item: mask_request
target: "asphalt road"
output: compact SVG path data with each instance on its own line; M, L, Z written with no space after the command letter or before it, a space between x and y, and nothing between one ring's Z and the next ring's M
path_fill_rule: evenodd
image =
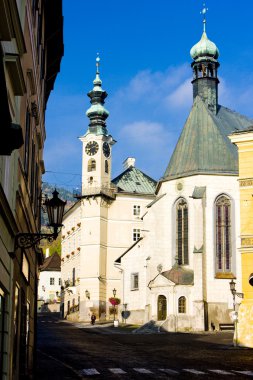
M135 379L158 379L223 379L227 378L240 379L253 378L253 349L235 348L232 343L232 333L228 332L199 334L162 333L150 334L133 334L131 328L122 327L116 328L105 325L98 325L92 326L79 323L75 324L60 320L54 313L46 315L39 315L38 322L37 363L36 379L40 380L45 379L96 379L107 380L122 379L126 380Z

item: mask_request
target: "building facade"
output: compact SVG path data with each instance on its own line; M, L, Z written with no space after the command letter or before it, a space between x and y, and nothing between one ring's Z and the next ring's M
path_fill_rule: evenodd
M56 252L49 256L49 248L46 248L46 254L45 259L43 263L39 269L40 272L38 286L38 312L60 312L60 305L61 283L61 259L58 253Z
M239 175L240 197L240 234L239 255L241 256L242 266L242 290L244 298L242 300L238 311L238 317L237 330L234 337L235 344L237 345L253 348L253 323L252 319L253 305L253 163L253 128L252 126L245 130L234 132L230 137L231 141L238 146L239 164ZM235 295L236 299L239 296Z
M239 293L241 288L241 257L238 253L240 229L240 215L237 148L229 141L228 135L236 130L241 130L253 124L252 120L220 105L218 101L218 85L219 51L216 45L207 38L204 19L204 29L201 39L191 50L193 78L193 105L163 177L159 180L156 192L156 199L148 205L143 220L144 235L135 246L128 250L115 262L124 274L122 278L125 302L129 316L127 321L141 324L153 320L168 331L186 331L219 330L225 324L231 324L230 313L233 309L233 305L229 282L236 277Z
M135 167L135 161L132 157L125 161L124 171L111 181L111 174L112 152L115 141L107 131L106 122L109 113L104 106L104 101L107 95L103 89L99 73L99 58L97 58L97 70L93 90L87 93L91 100L91 106L86 113L90 120L88 129L84 136L80 137L83 146L82 161L82 193L78 201L65 215L63 222L64 226L62 230L62 300L64 317L82 320L89 320L93 311L99 320L112 318L112 309L108 299L113 296L113 289L116 289L117 295L123 300L119 271L114 265L114 261L131 245L136 243L142 233L142 217L146 205L153 200L156 182Z
M236 130L241 131L253 124L252 120L219 104L218 93L219 51L215 43L208 39L205 28L206 20L200 41L191 48L192 68L193 104L189 115L164 174L157 184L134 167L133 159L127 160L128 167L121 175L111 181L111 157L114 141L107 131L105 121L109 113L104 107L105 94L99 75L98 66L93 90L88 94L91 100L91 106L87 112L90 122L87 133L79 139L83 142L82 194L79 200L65 215L62 246L62 266L64 317L88 320L91 313L95 312L98 318L110 318L110 305L108 301L114 289L121 301L119 308L127 322L141 324L153 320L168 331L190 331L219 330L225 325L232 323L230 316L233 306L229 282L236 277L238 290L241 291L241 255L238 255L240 223L240 216L238 172L238 152L227 136Z
M32 1L8 0L0 2L0 89L1 95L0 120L2 131L0 146L0 330L0 379L20 379L33 377L36 331L37 287L38 283L38 268L42 261L42 253L34 248L27 249L16 247L15 238L18 233L24 232L37 233L40 229L41 176L44 171L43 154L43 149L45 137L45 111L48 98L59 70L61 58L63 54L63 44L62 31L63 27L62 12L62 4L60 0L52 2L43 0Z

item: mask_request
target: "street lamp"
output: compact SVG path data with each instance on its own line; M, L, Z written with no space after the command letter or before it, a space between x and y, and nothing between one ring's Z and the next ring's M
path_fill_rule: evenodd
M116 293L117 292L115 288L113 290L112 292L113 292L113 295L115 299ZM116 313L115 302L114 302L114 321L115 321L115 313ZM114 300L115 301L115 300Z
M49 234L45 233L18 233L15 237L15 248L23 248L27 249L37 245L41 240L46 239L51 243L57 238L61 228L62 224L64 209L66 202L58 198L58 193L55 188L53 194L53 198L49 199L47 198L44 203L48 214L49 223L49 227L53 227L53 233Z
M234 281L234 279L233 279L229 282L230 288L230 290L232 294L233 298L233 318L235 326L235 340L234 345L237 346L238 342L238 331L237 327L238 321L238 314L236 310L235 309L235 297L237 296L241 298L245 297L243 293L236 292L236 287L235 289L236 284Z

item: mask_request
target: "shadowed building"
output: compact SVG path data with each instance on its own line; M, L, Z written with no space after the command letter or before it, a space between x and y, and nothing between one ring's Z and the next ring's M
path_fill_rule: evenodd
M46 134L45 129L45 111L48 98L53 87L56 76L60 68L60 64L63 53L63 35L62 0L26 0L22 1L10 0L0 1L0 120L1 130L0 153L0 378L5 380L16 379L32 378L35 359L36 323L38 269L43 259L41 251L35 248L21 249L15 245L15 236L19 233L37 233L40 229L41 178L44 172L43 151Z

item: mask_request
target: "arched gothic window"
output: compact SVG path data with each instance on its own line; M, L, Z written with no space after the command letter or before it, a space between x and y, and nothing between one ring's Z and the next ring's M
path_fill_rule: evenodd
M105 173L108 173L109 171L108 165L108 161L106 159L105 162Z
M186 202L185 199L181 199L177 202L176 209L176 254L179 266L180 265L185 265L189 264L188 245L188 207Z
M178 300L178 313L186 313L186 298L183 296L181 296Z
M232 254L231 239L231 202L229 198L225 196L221 196L217 198L215 205L216 213L216 272L231 272L231 258Z
M94 159L90 159L88 162L88 172L95 171L96 169L96 161Z
M157 305L157 316L158 320L165 320L167 317L167 300L165 296L164 295L160 295L158 296Z

